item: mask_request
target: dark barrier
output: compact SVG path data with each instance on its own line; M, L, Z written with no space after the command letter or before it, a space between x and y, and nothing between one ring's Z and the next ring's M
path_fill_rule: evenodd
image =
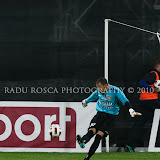
M43 101L78 102L90 95L95 84L97 78L104 75L104 18L110 18L129 24L157 32L160 21L159 11L160 5L158 2L132 1L108 1L104 0L98 1L94 0L78 1L65 1L59 0L49 1L17 2L3 3L0 7L0 13L1 17L0 30L0 100L11 101ZM158 40L155 36L112 23L109 28L109 83L121 87L133 106L138 109L140 89L137 82L146 74L148 70L152 68L152 60L159 56L160 50ZM126 137L123 133L127 133L133 122L126 108L122 108L120 115L114 124L113 130L113 137L111 140L111 144L117 143L119 145L125 144ZM147 129L145 139L138 144L140 145L147 145L150 125L151 126L149 122L143 129ZM128 92L131 86L133 93ZM86 86L90 88L85 90Z

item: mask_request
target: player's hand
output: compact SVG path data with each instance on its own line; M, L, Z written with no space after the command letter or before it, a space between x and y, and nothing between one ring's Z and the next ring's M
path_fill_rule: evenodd
M132 117L139 116L143 115L140 113L135 111L135 110L131 108L130 107L129 112L131 116Z
M88 106L87 105L85 98L82 102L82 105L84 108Z
M155 87L154 90L154 94L156 92L160 92L160 90L159 89Z

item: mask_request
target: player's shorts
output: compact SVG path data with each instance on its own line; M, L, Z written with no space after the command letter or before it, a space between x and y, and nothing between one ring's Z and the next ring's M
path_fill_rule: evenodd
M90 125L88 129L89 130L91 128L95 128L97 133L99 130L103 132L105 137L107 136L109 131L112 124L113 118L114 120L115 115L104 113L106 112L100 112L98 111L97 113L93 118L90 123Z

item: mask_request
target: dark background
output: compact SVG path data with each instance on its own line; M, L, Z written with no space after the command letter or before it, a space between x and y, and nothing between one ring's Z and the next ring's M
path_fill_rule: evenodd
M89 0L82 1L78 0L33 0L23 0L11 1L1 1L0 8L0 100L5 101L76 101L80 101L90 95L85 93L61 93L61 87L95 87L95 82L97 78L104 75L104 19L108 18L156 32L160 31L160 0L154 0L152 1L148 0ZM120 25L110 22L109 25L109 83L121 87L126 87L124 91L126 95L130 100L133 106L138 109L139 87L137 82L146 74L148 70L152 68L152 63L155 58L160 56L160 45L156 36L151 34ZM127 133L133 122L128 113L127 109L122 107L120 115L115 121L113 129L113 135L111 139L111 144L114 143L121 145L125 144L125 138L124 133ZM47 93L43 93L31 94L30 92L24 93L6 93L4 87L12 88L19 87L56 87L60 92L53 94ZM151 124L147 123L144 129L146 129L146 139L139 142L139 145L147 145L147 141L149 134ZM127 92L128 87L133 87L135 90L132 95Z

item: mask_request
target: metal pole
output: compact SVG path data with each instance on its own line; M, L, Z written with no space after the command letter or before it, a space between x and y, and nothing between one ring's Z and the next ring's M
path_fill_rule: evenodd
M105 48L104 62L104 73L105 71L104 76L108 81L109 76L108 78L108 29L109 19L105 19L105 39L104 46L105 44L104 50Z
M108 81L109 76L108 75L108 56L109 58L108 53L108 43L109 45L108 40L108 31L109 27L108 29L109 25L109 19L105 19L105 41L104 46L105 44L104 50L105 48L104 62L104 73L105 71L104 76ZM106 138L106 152L109 152L109 134Z

